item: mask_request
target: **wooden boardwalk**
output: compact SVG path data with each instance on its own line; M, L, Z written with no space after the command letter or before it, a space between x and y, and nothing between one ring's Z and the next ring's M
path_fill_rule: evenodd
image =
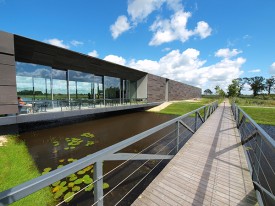
M258 205L255 193L247 165L243 149L240 143L240 138L237 130L235 124L230 107L227 102L225 106L221 105L193 136L179 152L138 198L132 205L139 206L145 205L148 206L154 205L158 206L171 205L213 205L217 206L228 205Z

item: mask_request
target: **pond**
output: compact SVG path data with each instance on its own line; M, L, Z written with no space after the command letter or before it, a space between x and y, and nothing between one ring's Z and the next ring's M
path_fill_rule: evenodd
M169 115L147 112L133 112L108 116L103 118L99 118L82 121L77 120L72 124L60 125L57 127L46 128L32 131L22 132L18 138L24 140L40 172L44 173L62 166L119 142L169 120L176 117L173 115ZM73 190L77 191L81 188L85 186L85 183L90 183L93 176L93 168L91 166L51 186L51 188L58 201L62 200L67 192ZM130 187L141 178L142 174L146 174L148 168L142 169L132 180L125 183L115 191L111 193L104 201L104 205L112 205L120 197L127 193ZM133 168L139 166L142 161L135 161L135 163L130 163L119 169L115 174L104 179L106 191L108 191L108 187L120 181L132 171L129 167ZM83 192L78 195L70 202L64 204L75 205L91 205L93 202L93 197L92 188L90 188L91 193ZM118 165L121 161L112 162L107 160L104 164L104 174ZM127 152L136 152L147 143L143 141L127 148ZM155 161L152 160L153 163L146 167L153 167ZM83 181L76 182L79 178ZM164 167L164 163L158 167ZM66 191L61 192L62 189ZM127 203L123 202L122 205ZM138 193L140 191L134 191Z

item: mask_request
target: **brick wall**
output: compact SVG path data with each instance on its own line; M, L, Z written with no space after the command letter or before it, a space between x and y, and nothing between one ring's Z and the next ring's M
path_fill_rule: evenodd
M176 81L170 80L169 79L168 89L169 101L179 100L195 98L200 98L201 96L201 88L199 88L182 83Z
M148 102L161 102L165 101L165 95L166 79L161 77L150 74L148 74L148 78L147 93Z

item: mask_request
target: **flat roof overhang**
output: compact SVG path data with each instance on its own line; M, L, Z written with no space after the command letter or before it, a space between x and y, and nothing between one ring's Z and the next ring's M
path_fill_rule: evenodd
M39 64L52 67L56 69L65 70L72 70L95 74L95 75L108 76L120 78L135 81L145 76L147 73L140 71L124 66L113 63L93 57L73 51L55 46L45 43L41 42L17 35L14 35L15 59L16 61L30 63L35 64Z

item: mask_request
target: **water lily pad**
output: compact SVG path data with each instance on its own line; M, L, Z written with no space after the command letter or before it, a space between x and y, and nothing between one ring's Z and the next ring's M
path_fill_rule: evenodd
M77 185L82 183L82 179L78 179L74 181L74 185L75 183Z
M65 147L64 150L69 150L70 148L69 147Z
M65 194L67 195L64 196L64 201L67 202L71 201L73 198L75 193L73 192L69 192Z
M58 199L59 198L63 195L63 191L59 190L59 191L55 193L54 198L54 199Z
M76 176L72 177L70 177L69 181L73 181L77 180L78 177Z
M93 167L93 165L91 165L87 167L83 169L83 170L87 172L88 171L92 169Z
M68 187L63 187L59 190L62 191L63 193L66 192L68 189Z
M76 173L79 175L85 174L86 171L85 170L81 170Z
M94 134L90 133L84 133L79 136L90 138L94 138Z
M73 162L74 159L72 158L70 158L66 161L71 162Z
M42 172L42 175L44 175L50 172Z
M70 147L70 149L75 149L75 147Z
M68 187L72 187L70 188L74 187L74 183L73 182L69 182L71 183L68 183Z
M57 169L58 168L60 168L64 166L65 165L58 165Z
M48 172L53 169L49 167L47 168L46 168L42 171L46 172Z
M109 188L109 184L107 183L103 183L103 189L105 189Z
M62 163L66 160L62 159L58 161L60 162L61 163Z
M56 185L58 186L55 186L52 190L53 193L58 192L62 187L60 185Z
M51 185L54 187L60 184L61 181L58 181L54 183Z
M85 184L90 184L94 181L93 180L89 175L85 175L85 177L84 175L82 179Z
M75 186L72 188L72 192L73 190L75 192L80 190L80 187L79 186Z
M85 191L90 191L94 188L94 184L89 185L86 189L85 187Z
M66 181L62 181L60 184L61 187L63 187L68 183Z
M86 144L86 146L91 146L95 144L94 141L88 141Z

